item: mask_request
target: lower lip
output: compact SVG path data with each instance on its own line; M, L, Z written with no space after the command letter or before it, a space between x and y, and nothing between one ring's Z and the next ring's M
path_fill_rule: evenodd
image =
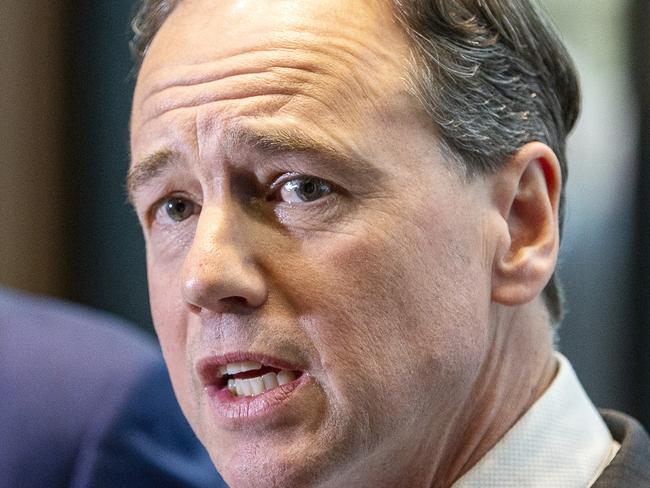
M204 388L209 399L213 412L225 422L234 425L260 421L279 412L291 398L295 396L303 386L307 384L309 377L305 372L300 377L291 382L255 396L236 397L232 395L227 388L220 388L214 384Z

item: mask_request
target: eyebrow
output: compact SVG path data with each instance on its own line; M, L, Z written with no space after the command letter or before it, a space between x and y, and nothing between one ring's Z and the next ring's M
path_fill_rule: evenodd
M176 153L167 149L163 149L155 152L132 166L128 171L126 179L126 183L127 195L129 202L133 203L135 194L141 187L145 186L162 174L165 169L175 164L178 159Z
M339 163L343 170L363 179L380 178L381 171L359 154L341 149L335 145L315 139L301 131L292 129L266 130L258 130L239 126L228 129L223 140L228 152L234 152L239 148L243 148L269 156L281 156L289 154L308 154L315 155L327 162L334 162ZM181 164L182 159L178 153L168 149L164 149L155 152L136 163L129 169L126 180L126 185L129 202L133 203L135 195L140 188L150 183L171 167Z

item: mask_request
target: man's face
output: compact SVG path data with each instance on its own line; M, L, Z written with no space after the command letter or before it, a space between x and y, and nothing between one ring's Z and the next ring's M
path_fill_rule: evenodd
M391 477L410 464L433 453L453 434L459 407L467 403L488 347L491 255L484 214L489 195L484 181L463 182L444 158L435 131L406 90L403 74L409 54L406 40L385 5L359 0L278 0L274 1L184 0L165 23L148 52L138 80L133 108L131 194L146 236L151 305L154 322L180 404L222 475L231 486L305 486L376 477L376 486L400 486Z

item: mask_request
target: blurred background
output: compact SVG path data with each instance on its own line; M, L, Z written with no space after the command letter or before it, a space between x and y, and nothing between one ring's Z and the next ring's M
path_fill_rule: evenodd
M117 314L151 331L146 284L143 242L134 212L125 201L124 178L128 163L128 122L133 79L128 43L132 0L50 2L43 0L0 0L0 285L72 300ZM568 208L560 269L570 309L560 330L559 348L572 362L595 404L627 411L650 427L650 106L650 0L548 0L542 1L562 34L580 70L584 95L583 114L569 144Z

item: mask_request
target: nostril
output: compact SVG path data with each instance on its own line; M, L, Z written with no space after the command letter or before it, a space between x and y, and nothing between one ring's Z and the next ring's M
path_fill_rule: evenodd
M250 305L247 299L243 297L237 296L234 296L222 299L224 302L228 302L234 307L242 308L245 307L249 307Z
M219 304L216 308L219 312L224 313L232 313L245 314L253 312L255 308L246 298L239 296L231 296L219 299Z
M235 296L218 299L220 300L208 308L202 307L186 301L186 305L189 311L195 315L200 316L206 311L215 311L221 313L235 313L244 314L251 313L256 309L250 305L248 300L242 297Z

